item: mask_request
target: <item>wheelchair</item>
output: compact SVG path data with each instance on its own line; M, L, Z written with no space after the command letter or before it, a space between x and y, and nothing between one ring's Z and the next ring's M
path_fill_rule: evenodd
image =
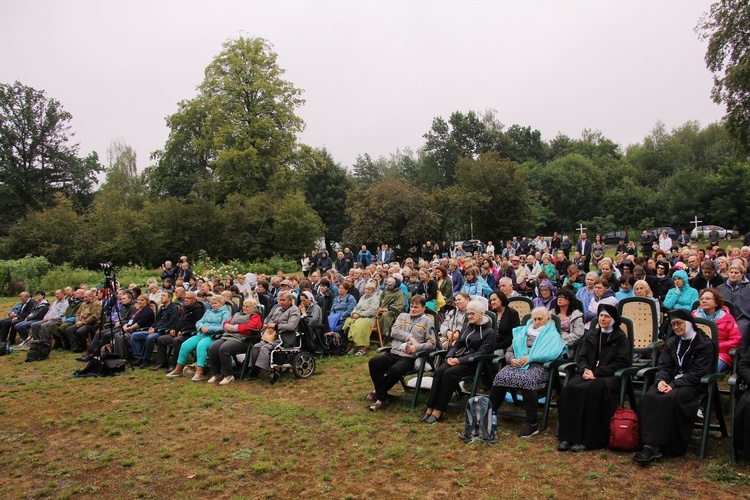
M272 380L276 381L283 372L291 370L296 379L306 379L313 375L316 365L314 354L316 345L314 336L308 322L307 318L301 318L296 332L280 332L281 343L274 347L270 355L270 367Z

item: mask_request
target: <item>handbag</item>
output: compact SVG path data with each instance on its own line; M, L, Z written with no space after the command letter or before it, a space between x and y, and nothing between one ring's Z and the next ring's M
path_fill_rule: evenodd
M261 340L266 342L268 343L272 343L276 340L277 336L277 332L272 330L272 331L267 330L266 328L261 336Z
M437 309L439 310L445 307L446 303L446 301L441 291L438 291L436 301L437 305Z

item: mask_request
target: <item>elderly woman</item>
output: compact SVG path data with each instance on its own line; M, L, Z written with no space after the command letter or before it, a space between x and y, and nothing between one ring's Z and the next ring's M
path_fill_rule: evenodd
M544 279L538 287L539 295L533 299L533 307L544 307L550 311L554 306L557 294L557 290L556 288L549 279Z
M459 292L454 299L455 307L446 314L445 320L441 323L439 335L440 344L442 349L448 349L454 344L459 337L465 326L468 318L466 314L466 309L471 299L467 293L463 292Z
M750 340L748 337L748 329L750 325L750 281L745 275L745 267L739 263L732 263L729 269L729 276L725 284L721 285L717 288L725 299L731 301L735 308L735 312L734 316L738 324L740 330L743 336L743 348L747 347Z
M700 291L700 304L699 308L692 312L693 316L713 321L717 327L719 335L719 353L718 372L727 372L731 370L733 361L729 351L740 346L742 339L742 335L736 322L729 309L724 303L723 297L717 289L713 288L708 288Z
M443 413L446 409L461 380L465 377L473 375L476 370L476 362L469 362L469 357L473 354L489 354L493 351L496 335L489 319L485 314L486 306L483 301L471 300L467 307L468 324L446 354L445 362L441 364L434 374L426 411L419 419L423 422L429 424L439 421Z
M518 312L514 309L509 307L509 298L500 290L494 290L490 297L490 306L497 316L497 334L494 347L494 352L499 355L503 355L506 349L511 345L513 334L513 330L520 325L520 320Z
M532 309L532 322L514 329L512 342L505 354L507 364L496 375L489 397L494 411L498 410L503 402L508 389L521 389L526 413L526 424L518 436L526 438L535 435L539 432L537 420L538 391L547 386L550 372L542 366L546 362L554 360L567 351L548 310L542 307Z
M572 290L568 288L563 288L557 296L554 308L554 312L560 319L561 329L563 342L569 347L584 335L584 316L580 309L581 305Z
M452 307L454 302L453 284L446 268L442 265L436 267L434 271L435 279L437 280L438 290L442 295L445 302L445 307Z
M651 289L646 280L637 280L633 288L634 296L636 297L647 298L654 301L656 308L657 318L661 319L660 308L660 304L658 298L654 297Z
M348 353L360 356L366 354L366 350L370 339L370 333L372 329L372 320L377 314L379 303L379 297L374 293L378 287L376 282L370 281L365 286L365 295L362 296L357 304L352 311L351 315L344 323L343 330L350 342L352 342L353 346Z
M547 274L551 282L558 283L559 274L555 265L552 261L552 256L546 253L542 255L541 262L541 271Z
M208 355L213 374L208 383L219 383L219 385L227 385L234 381L232 373L232 359L234 355L247 352L248 344L260 341L260 331L262 327L262 317L258 309L258 302L253 299L244 299L242 310L235 314L228 320L223 323L223 335L212 343L208 350Z
M226 307L223 297L218 295L211 298L211 309L207 310L201 319L196 324L197 334L187 339L181 346L177 364L174 370L166 375L168 377L178 377L182 375L182 371L188 360L189 356L192 352L196 352L197 366L195 373L190 381L199 382L205 378L203 374L208 354L208 350L213 341L213 335L224 332L223 323L230 319L230 313Z
M658 371L655 377L655 382L641 399L638 405L638 411L643 449L634 455L633 459L638 462L647 462L660 457L665 453L678 456L684 454L691 436L701 395L701 378L710 372L713 364L713 343L704 333L697 328L690 313L683 309L676 309L669 312L669 316L674 335L667 339L662 353L659 357Z
M358 302L350 292L351 287L347 281L339 285L338 294L334 299L328 317L330 330L338 333L342 333L344 322L351 314Z
M692 304L699 299L698 292L689 285L687 272L680 270L674 273L672 277L675 287L669 290L663 303L666 309L669 310L678 308L688 310L692 310Z
M620 387L620 379L614 376L615 372L630 365L628 336L620 329L620 317L616 307L608 304L603 304L599 307L598 326L587 333L584 338L575 374L566 384L559 398L559 440L558 451L572 450L576 452L606 448L609 441L609 422L617 406Z
M406 298L397 281L393 276L386 280L386 289L380 294L379 307L377 313L377 320L379 324L380 331L383 336L389 335L390 330L396 319L406 308Z

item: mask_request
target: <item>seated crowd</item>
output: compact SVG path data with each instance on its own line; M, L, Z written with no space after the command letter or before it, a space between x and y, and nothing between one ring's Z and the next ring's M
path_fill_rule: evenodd
M106 291L83 287L56 291L53 305L38 291L34 300L25 292L7 318L0 321L0 341L43 340L80 354L81 362L92 359L119 334L130 335L134 362L142 368L167 369L167 377L180 377L193 355L195 362L194 382L202 381L210 369L209 383L231 384L235 357L248 351L251 377L267 371L272 382L280 376L271 363L271 351L296 331L302 317L347 344L349 354L365 355L375 331L391 341L391 351L370 358L369 369L374 389L366 395L372 412L387 406L389 389L415 367L416 352L445 348L444 361L435 372L426 410L420 418L425 423L439 422L461 379L474 373L473 354L495 354L503 360L491 383L490 401L497 412L509 391L522 395L527 419L519 435L526 438L537 434L537 392L548 383L544 361L554 360L580 344L581 351L576 372L560 396L560 451L604 448L608 423L615 409L619 386L613 372L628 365L627 338L620 327L617 303L633 295L652 301L674 333L667 342L655 382L639 408L645 447L635 458L640 461L683 452L701 400L697 383L712 364L704 357L707 338L693 326L694 316L715 322L719 331L719 371L732 370L731 349L747 346L750 321L750 277L747 272L750 247L721 249L687 244L666 249L643 245L641 257L633 244L621 244L613 260L588 241L584 232L575 247L567 238L502 241L496 253L492 244L469 252L428 242L414 255L383 245L373 254L363 245L356 255L347 248L334 261L324 252L301 258L304 277L248 274L209 279L194 275L184 257L175 269L169 261L162 266L161 283L154 277L143 292L135 283L107 297ZM534 299L531 320L523 326L509 299L522 295ZM495 328L485 313L489 310L496 316ZM241 308L232 298L241 296Z

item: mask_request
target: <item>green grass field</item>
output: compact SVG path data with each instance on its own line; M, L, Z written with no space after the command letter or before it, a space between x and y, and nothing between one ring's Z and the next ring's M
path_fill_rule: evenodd
M25 364L23 351L0 358L0 414L5 427L0 435L0 472L4 498L134 497L141 498L320 498L445 498L568 497L595 498L696 497L735 498L749 495L750 471L745 463L735 465L728 462L728 439L712 436L707 460L697 458L697 447L690 447L686 456L661 460L645 468L632 463L630 454L603 450L579 454L555 452L555 410L547 431L527 440L515 437L523 422L501 417L499 428L500 442L493 446L464 444L456 435L463 430L463 410L449 410L445 421L431 427L417 422L420 411L398 402L375 414L368 411L363 397L370 388L366 358L349 356L321 359L314 377L298 381L287 373L273 386L264 377L220 387L165 377L164 373L138 369L120 376L100 379L76 379L70 375L82 366L71 354L55 350L48 361Z

